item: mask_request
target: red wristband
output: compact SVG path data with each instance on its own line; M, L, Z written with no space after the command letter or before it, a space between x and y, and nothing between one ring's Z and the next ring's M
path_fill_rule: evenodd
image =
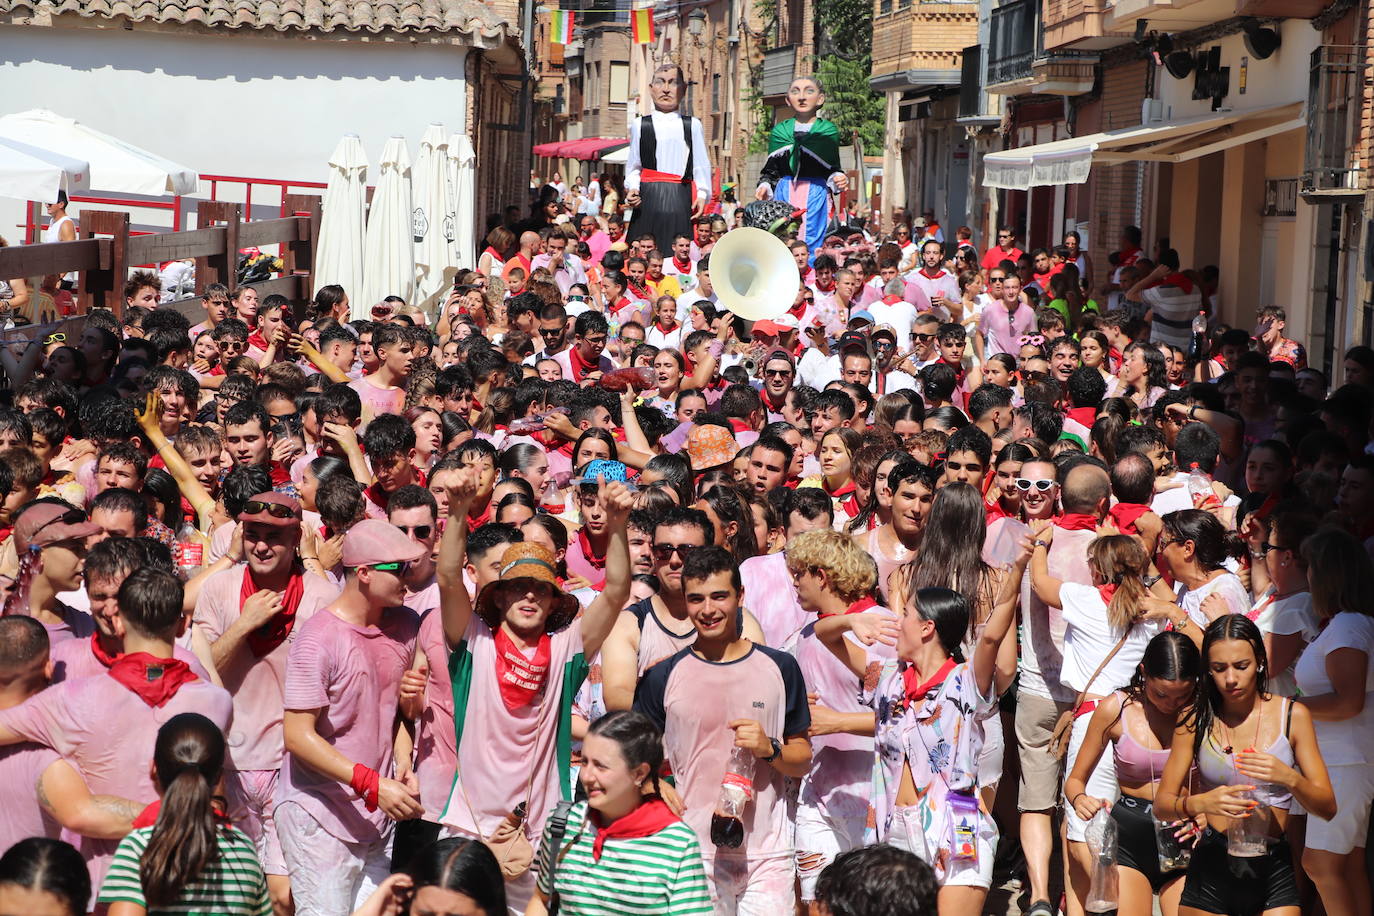
M354 766L350 787L364 800L366 809L370 812L377 810L380 777L377 771L363 764L359 763Z

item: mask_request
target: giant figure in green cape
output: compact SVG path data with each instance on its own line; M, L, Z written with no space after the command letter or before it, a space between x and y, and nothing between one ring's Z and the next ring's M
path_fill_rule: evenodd
M826 97L815 77L798 77L789 88L787 101L795 116L774 126L769 138L769 155L763 167L756 195L756 200L775 199L787 201L805 213L800 236L807 243L812 259L822 244L831 215L832 192L845 190L848 181L840 166L840 134L834 122L816 116Z

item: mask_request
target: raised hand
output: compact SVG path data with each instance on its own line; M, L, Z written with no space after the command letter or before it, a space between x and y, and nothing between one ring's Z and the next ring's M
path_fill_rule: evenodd
M161 399L157 391L149 391L146 396L144 409L141 413L135 407L135 415L140 428L147 432L156 429L160 429L160 419L163 409Z
M599 503L607 515L608 524L613 528L623 525L634 505L634 493L623 483L618 481L606 482L604 476L598 476L598 495Z
M868 613L864 614L850 615L850 630L863 646L870 646L880 642L887 645L896 645L900 626L898 620L887 615Z
M477 493L479 478L477 470L472 468L463 468L459 473L448 475L449 482L446 486L448 497L449 515L455 517L466 516L469 508Z

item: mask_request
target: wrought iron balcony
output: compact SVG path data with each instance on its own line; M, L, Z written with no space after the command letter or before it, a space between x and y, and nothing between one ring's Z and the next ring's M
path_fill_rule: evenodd
M1313 50L1311 58L1307 112L1308 131L1301 191L1303 198L1311 201L1361 197L1367 187L1368 165L1361 157L1360 140L1361 92L1370 75L1371 65L1367 49L1361 46L1340 46L1326 45Z
M1004 84L1012 84L1033 79L1033 62L1044 55L1040 0L1010 0L992 10L987 77L988 88Z

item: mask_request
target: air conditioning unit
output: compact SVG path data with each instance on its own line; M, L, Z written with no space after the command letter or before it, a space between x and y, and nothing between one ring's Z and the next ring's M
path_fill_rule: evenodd
M1149 125L1162 123L1165 119L1166 115L1165 105L1162 99L1145 98L1142 103L1141 121L1142 125Z

